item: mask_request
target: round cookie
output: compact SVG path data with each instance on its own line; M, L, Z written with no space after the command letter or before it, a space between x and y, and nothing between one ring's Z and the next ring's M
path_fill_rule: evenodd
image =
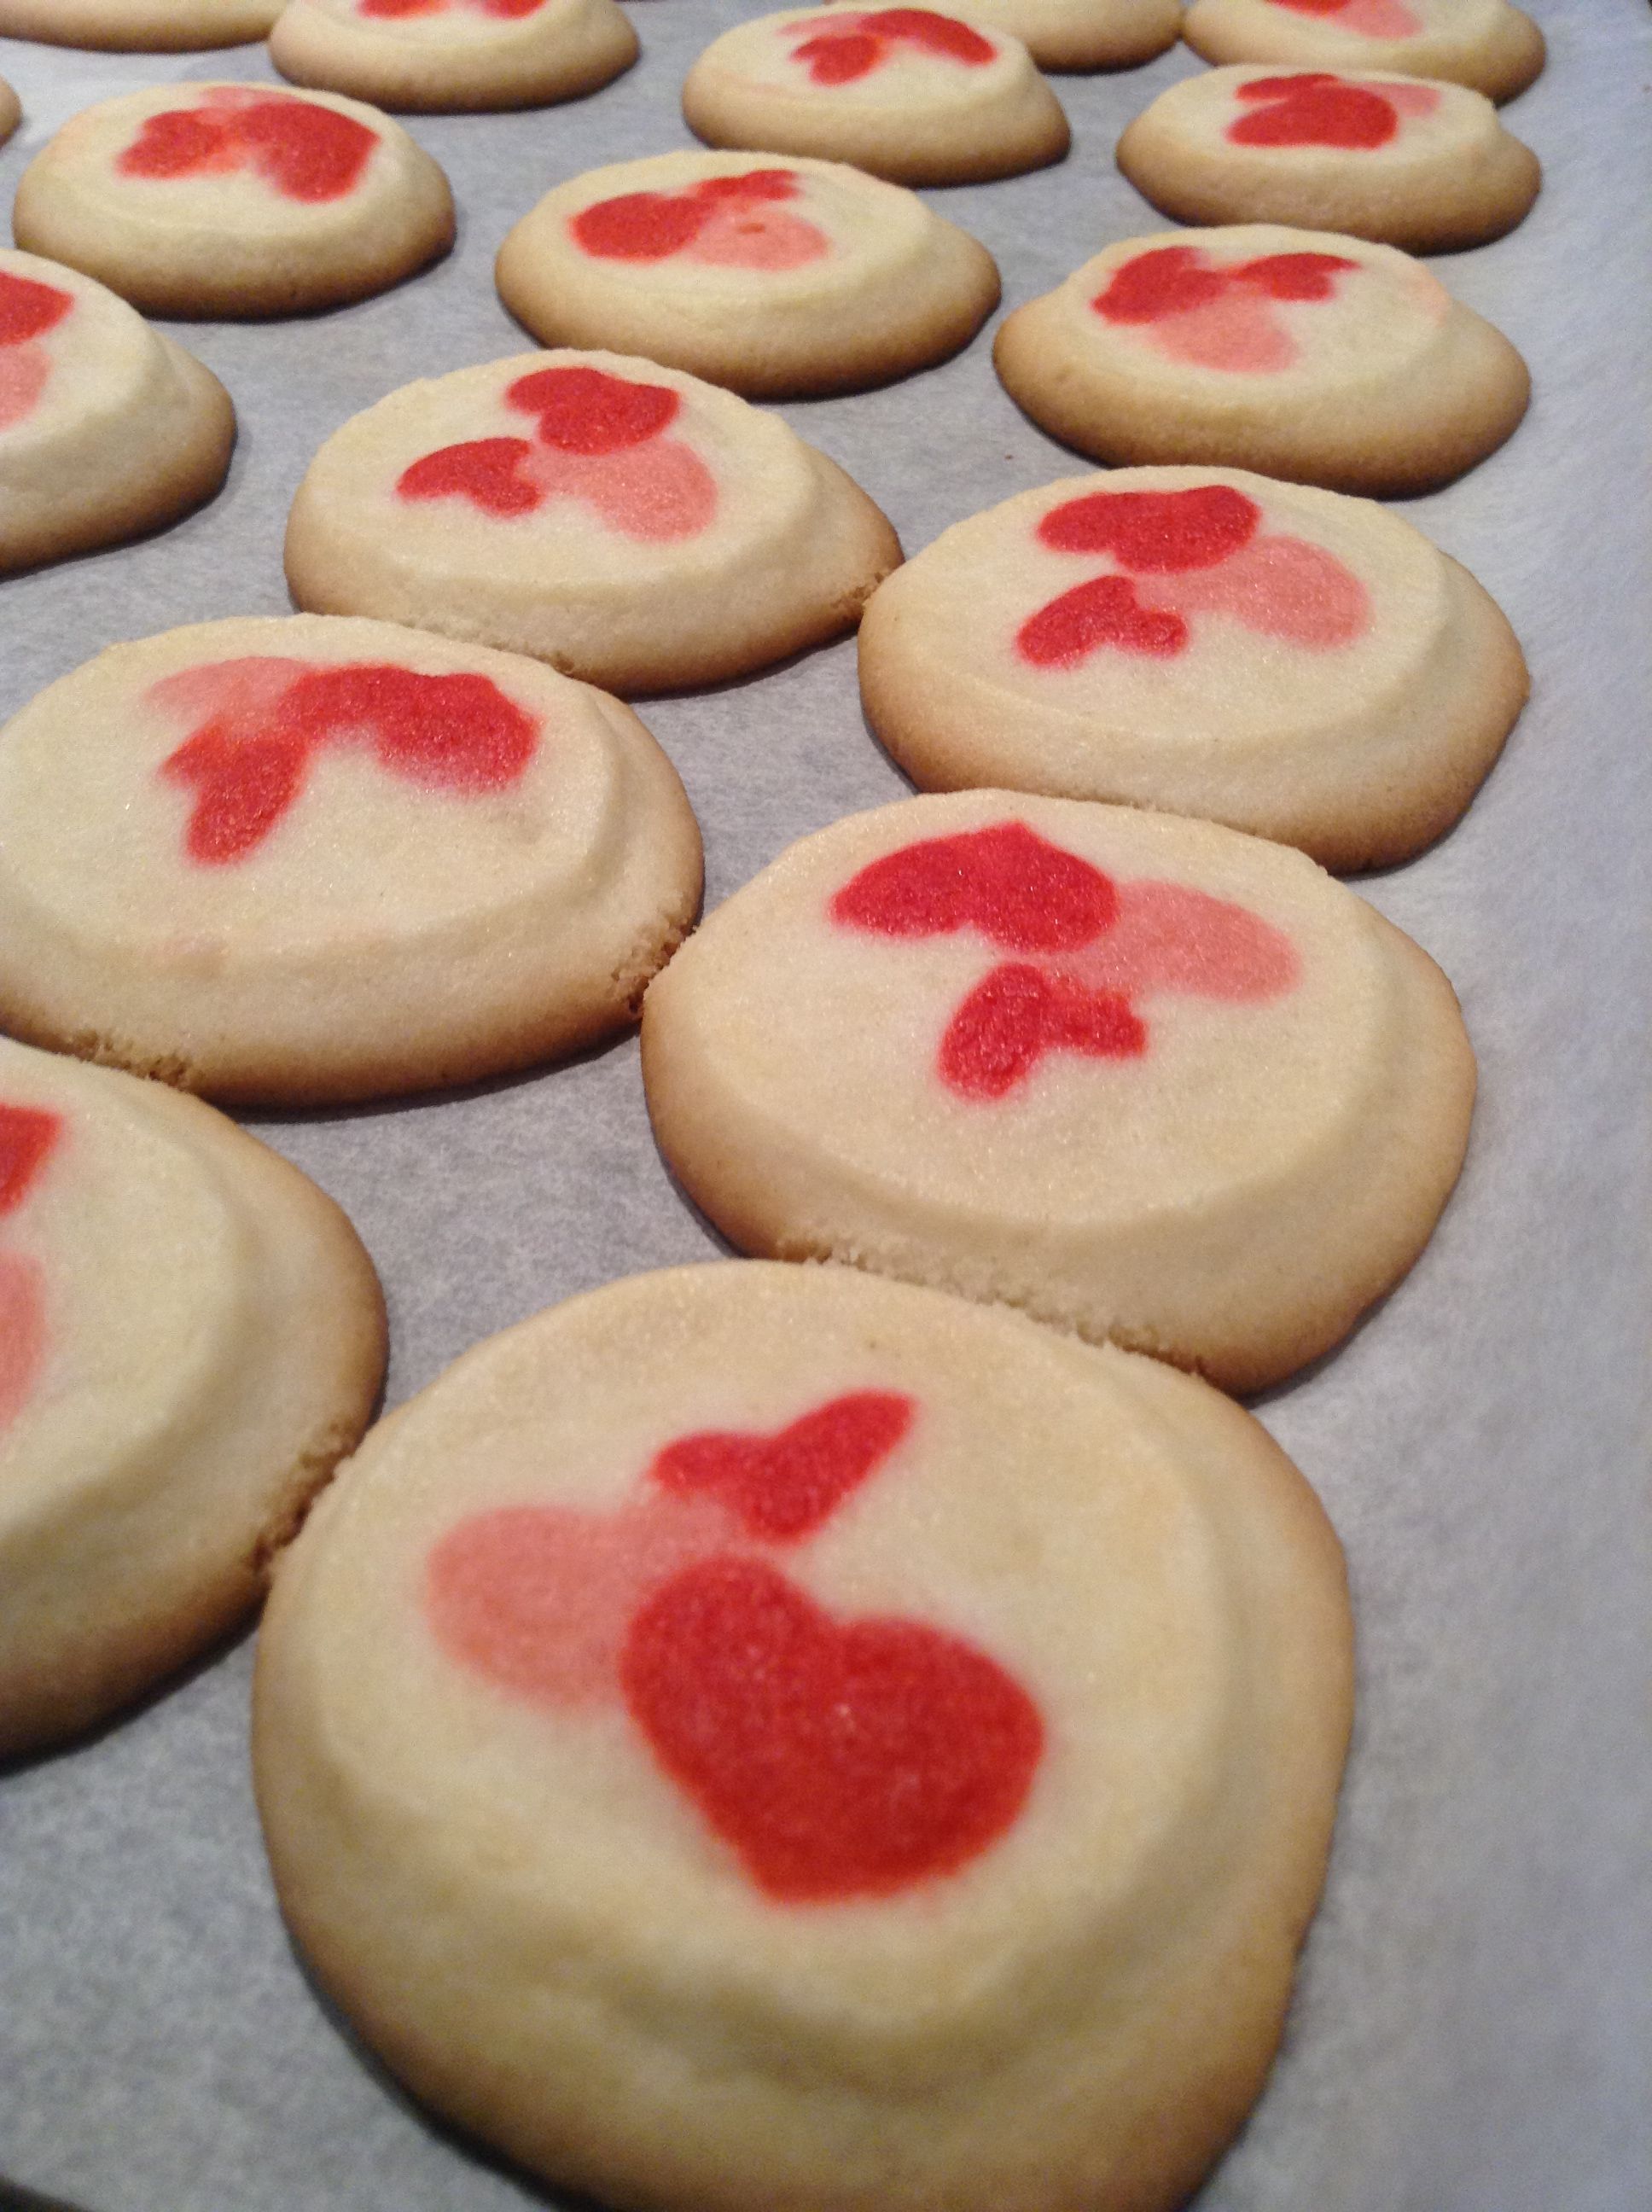
M1081 72L1131 67L1148 62L1175 43L1181 27L1181 0L962 0L960 10L969 20L984 22L1020 40L1041 70Z
M357 299L384 289L448 251L455 232L452 202L445 174L400 127L374 109L327 93L304 96L265 85L192 84L155 88L102 102L70 119L28 167L19 183L13 222L19 244L94 275L142 309L166 315L278 316Z
M604 688L630 692L691 685L745 673L853 628L865 599L901 556L888 520L848 477L778 419L714 386L656 364L608 352L520 356L401 388L349 422L322 446L300 487L287 531L287 575L298 604L321 612L371 614L531 654Z
M1333 869L1386 866L1407 858L1455 822L1492 764L1528 693L1526 664L1506 618L1471 574L1401 519L1376 504L1236 471L1175 468L1111 471L1027 492L953 526L882 584L865 610L859 640L861 696L872 729L910 777L931 791L984 786L1128 803L1202 817L1294 845Z
M967 344L999 300L999 271L985 248L907 191L841 164L716 153L674 153L592 171L557 187L510 232L497 258L497 283L506 305L543 343L608 347L664 362L751 396L798 396L863 388L926 367Z
M991 791L908 799L842 822L799 842L716 911L652 987L644 1006L643 1071L657 1141L690 1197L740 1249L789 1260L830 1258L1024 1309L1037 1318L1198 1368L1225 1389L1254 1389L1290 1373L1334 1345L1414 1261L1455 1181L1467 1136L1474 1064L1449 984L1415 945L1300 854L1200 820Z
M88 50L151 52L188 52L250 43L266 36L285 0L0 0L0 34Z
M1524 416L1531 385L1524 362L1503 334L1455 300L1425 268L1395 249L1339 234L1260 224L1133 238L1107 247L1057 289L1012 313L997 333L994 362L1011 396L1042 428L1090 457L1113 464L1220 463L1376 497L1436 489L1473 466L1507 440Z
M193 356L149 325L124 301L86 276L33 255L0 249L0 574L125 539L175 520L219 490L227 472L235 437L234 408L221 383Z
M384 1310L371 1264L342 1212L298 1170L210 1108L152 1084L0 1040L0 1757L41 1747L106 1717L222 1635L260 1596L270 1557L367 1425L384 1367Z
M1508 0L1193 0L1181 33L1193 51L1209 63L1275 63L1309 68L1390 70L1460 82L1501 102L1526 89L1544 68L1545 42L1538 24Z
M700 836L676 773L629 708L533 662L380 623L305 617L219 621L113 647L46 690L0 732L0 1020L15 1033L230 1101L290 1103L361 1098L479 1079L571 1051L636 1019L643 988L692 921L701 889Z
M844 161L899 183L926 185L985 180L1016 174L1061 160L1071 142L1066 115L1019 40L968 20L920 7L793 9L740 23L715 40L692 65L683 89L683 114L694 132L709 145L796 154Z
M1536 198L1542 174L1535 155L1503 129L1490 100L1462 86L1390 75L1351 76L1321 70L1285 74L1250 66L1213 70L1170 87L1127 127L1117 145L1117 165L1139 191L1163 213L1190 223L1280 222L1349 234L1424 253L1473 246L1503 235L1522 221Z
M1337 1541L1309 1489L1256 1422L1192 1377L953 1299L840 1271L725 1264L631 1279L571 1301L477 1347L374 1434L281 1563L258 1644L254 1775L276 1887L291 1929L326 1988L394 2072L448 2118L558 2185L658 2212L1164 2212L1185 2201L1259 2093L1278 2038L1294 1960L1322 1880L1351 1700L1350 1616Z
M290 0L270 37L270 58L284 76L300 85L325 87L400 112L498 111L546 105L594 91L629 68L641 52L636 33L615 0Z

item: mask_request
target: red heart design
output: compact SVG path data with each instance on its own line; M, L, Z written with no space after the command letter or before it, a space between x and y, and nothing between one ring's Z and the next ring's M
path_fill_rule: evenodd
M833 896L828 910L835 922L893 937L923 938L974 927L997 944L1017 951L1072 950L1091 941L1112 924L1117 902L1110 878L1080 858L1048 842L1023 823L1012 822L908 845L866 866Z
M0 1103L0 1216L19 1208L43 1169L62 1132L62 1117L48 1110Z
M1393 140L1399 128L1399 111L1375 88L1354 85L1326 72L1254 80L1238 88L1236 97L1254 109L1229 124L1225 136L1234 143L1263 146L1317 144L1347 149L1371 149Z
M1093 989L1072 977L1049 974L1029 963L1007 963L994 969L957 1007L943 1038L938 1063L943 1080L960 1095L985 1100L1003 1097L1024 1080L1047 1053L1061 1050L1096 1058L1133 1058L1145 1053L1148 1032L1125 995L1111 989Z
M1089 554L1110 552L1123 567L1139 573L1175 573L1216 566L1244 546L1256 532L1262 516L1256 503L1230 486L1208 485L1168 492L1097 492L1062 503L1043 516L1036 532L1040 541L1053 550Z
M681 396L671 388L634 383L586 367L568 367L535 372L509 386L504 397L511 408L537 417L539 441L559 451L586 455L607 454L649 441L668 427L681 410Z
M0 348L20 345L43 335L57 325L74 306L73 296L53 287L0 270Z
M1027 619L1017 635L1017 651L1036 666L1074 666L1101 645L1152 658L1171 658L1186 649L1189 634L1186 622L1175 611L1145 608L1139 602L1129 578L1111 574L1086 581L1067 591Z
M1228 285L1228 271L1207 264L1200 251L1186 246L1151 250L1120 265L1113 273L1108 287L1091 304L1108 319L1123 324L1152 323L1168 316L1186 313L1221 298Z
M617 196L583 209L573 218L569 227L578 245L595 258L651 262L670 258L694 240L709 214L708 205L689 194L638 192Z
M650 1471L655 1481L674 1495L708 1494L738 1516L754 1537L777 1541L795 1540L819 1526L897 1445L908 1429L915 1409L910 1399L897 1393L867 1391L841 1395L770 1435L705 1431L677 1439L658 1455Z
M928 54L976 67L993 60L995 49L980 33L957 20L925 9L893 8L859 15L815 19L786 27L789 33L813 33L793 50L793 58L808 63L812 82L833 85L855 81L880 66L893 48L906 43Z
M505 436L470 441L440 449L411 464L398 480L398 493L412 501L452 495L466 497L484 512L496 515L513 515L535 510L544 501L542 488L520 472L520 464L533 450L528 440Z
M785 1903L823 1902L884 1894L960 1869L1007 1831L1023 1808L1043 1747L1043 1726L1032 1700L995 1661L961 1639L914 1621L878 1619L839 1623L778 1571L762 1562L722 1556L679 1571L658 1589L634 1618L621 1660L621 1678L630 1712L664 1766L766 1893Z
M1277 300L1291 301L1321 301L1332 296L1339 274L1358 270L1359 264L1349 258L1314 252L1302 252L1265 257L1242 265L1231 273L1233 279Z
M156 179L232 173L250 162L274 189L296 202L319 203L339 198L353 190L379 141L375 133L352 118L304 100L260 96L232 88L207 95L198 106L151 115L115 163L118 173Z

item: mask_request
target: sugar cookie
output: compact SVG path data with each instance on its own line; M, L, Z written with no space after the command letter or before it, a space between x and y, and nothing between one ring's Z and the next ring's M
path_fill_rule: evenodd
M1351 1626L1338 1544L1310 1490L1256 1422L1192 1377L949 1297L841 1271L726 1263L631 1279L571 1301L477 1347L372 1436L280 1564L257 1656L254 1777L277 1890L295 1939L367 2041L421 2096L530 2170L604 2202L677 2212L948 2208L948 2212L1160 2212L1185 2200L1255 2099L1278 2042L1297 1950L1321 1883L1351 1705Z
M1297 846L1332 868L1389 865L1408 857L1455 822L1497 757L1528 691L1525 662L1505 617L1473 577L1400 517L1373 503L1236 471L1152 468L1074 478L1023 495L955 526L886 580L868 605L859 636L861 696L872 729L906 772L927 790L987 786L1130 803L1203 817Z
M0 0L0 34L88 50L149 52L187 52L249 43L266 36L285 0Z
M1117 144L1117 165L1139 191L1163 213L1193 223L1267 222L1308 224L1425 253L1472 246L1501 236L1522 221L1536 198L1542 173L1534 154L1504 129L1485 96L1454 83L1369 73L1357 76L1320 70L1283 75L1260 66L1214 69L1171 87L1128 125Z
M445 174L398 125L373 109L327 93L302 96L270 86L192 85L159 87L102 102L70 119L30 164L18 186L13 227L20 244L95 276L137 307L156 313L203 316L280 315L353 300L382 290L447 251L453 238L453 205Z
M652 986L645 1005L642 1066L657 1141L691 1198L741 1249L791 1260L829 1257L1027 1310L1036 1317L1198 1367L1226 1389L1260 1388L1327 1350L1406 1272L1425 1242L1458 1173L1467 1138L1474 1064L1449 983L1418 947L1300 854L1202 821L988 790L904 800L805 837L717 910Z
M683 112L690 127L707 144L811 155L845 161L901 184L932 185L986 180L1022 173L1062 159L1069 146L1068 125L1058 100L1017 39L963 18L919 7L794 9L741 23L716 39L694 63L683 88Z
M1193 0L1181 33L1193 51L1211 63L1271 63L1336 69L1394 70L1463 83L1500 102L1524 90L1540 75L1545 62L1545 40L1535 21L1507 0Z
M225 478L235 436L235 416L228 392L203 366L100 283L32 254L0 250L0 574L118 541L174 520L216 493Z
M15 1033L228 1100L294 1103L365 1097L477 1079L561 1054L636 1019L643 987L689 927L699 900L700 837L676 773L630 710L533 662L386 624L306 617L216 622L114 647L51 687L0 732L0 1020Z
M231 1626L260 1595L269 1555L366 1425L384 1366L384 1310L372 1267L343 1214L298 1170L212 1109L160 1086L0 1040L0 1756L38 1747L84 1728L129 1702Z
M1137 66L1166 51L1181 35L1181 0L959 0L959 12L969 20L983 21L1022 42L1040 70L1080 72Z
M346 423L322 446L301 485L288 528L286 571L298 604L321 612L372 614L528 653L604 688L632 691L684 686L744 673L853 628L866 596L901 556L888 520L845 473L772 416L677 371L620 355L567 352L522 356L404 387Z
M1339 234L1260 224L1133 238L1107 247L1054 290L1017 310L999 329L994 360L1010 394L1040 426L1091 457L1112 463L1224 463L1351 492L1393 496L1436 489L1476 465L1509 437L1525 413L1531 386L1524 362L1503 334L1454 299L1427 270L1395 249Z
M301 85L328 88L400 112L495 111L536 106L592 92L629 68L641 52L636 33L615 0L290 0L270 38L270 58L285 76Z
M716 153L674 153L590 172L554 190L511 232L499 254L496 276L504 303L543 343L604 346L665 362L751 396L788 396L855 389L896 378L953 353L974 336L1000 296L996 264L977 240L933 213L915 194L841 164Z

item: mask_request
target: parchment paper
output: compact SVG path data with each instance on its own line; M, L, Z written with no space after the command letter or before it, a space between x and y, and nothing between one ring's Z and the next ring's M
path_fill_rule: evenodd
M1638 0L1529 0L1552 40L1549 71L1506 118L1541 155L1548 179L1534 214L1511 238L1436 264L1530 360L1538 396L1515 441L1455 488L1404 510L1478 574L1509 613L1534 668L1536 697L1467 821L1426 857L1359 887L1436 956L1457 985L1482 1064L1482 1096L1465 1179L1416 1273L1347 1346L1256 1409L1324 1496L1349 1552L1360 1634L1360 1711L1327 1899L1308 1947L1284 2056L1252 2124L1200 2198L1202 2212L1627 2212L1652 2200L1647 1542L1643 1457L1647 1289L1647 438L1649 10ZM467 2212L550 2202L432 2126L359 2051L295 1963L273 1904L246 1780L247 1639L88 1745L0 1776L0 2171L103 2212ZM179 530L0 586L0 713L113 641L222 615L286 612L280 537L291 493L321 437L395 385L523 348L490 285L490 257L509 224L551 185L595 164L690 143L675 102L688 62L744 10L732 0L647 0L641 66L591 100L525 116L415 120L414 133L449 170L462 209L459 250L440 270L348 311L277 325L173 326L232 389L242 433L228 492ZM578 1289L718 1249L656 1158L630 1040L553 1071L414 1105L253 1123L344 1203L389 1289L395 1403L478 1338ZM744 684L644 706L701 815L714 903L799 835L905 788L860 722L850 641ZM782 410L883 502L914 551L956 519L1082 466L1023 421L993 379L985 336L956 362L884 392ZM1117 132L1163 86L1200 66L1181 48L1144 71L1057 82L1075 125L1072 158L1036 176L932 196L1000 258L1009 307L1048 289L1105 242L1163 227L1112 167ZM0 186L81 106L157 80L264 79L264 49L169 58L83 56L0 39L0 70L23 94L28 122L0 160Z

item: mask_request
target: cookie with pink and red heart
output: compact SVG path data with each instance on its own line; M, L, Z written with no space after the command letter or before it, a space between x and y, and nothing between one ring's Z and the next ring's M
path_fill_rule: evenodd
M1530 149L1504 130L1485 95L1456 84L1386 74L1320 70L1285 72L1250 64L1212 70L1171 86L1127 127L1116 147L1119 168L1157 209L1178 220L1194 223L1278 222L1350 234L1423 253L1473 246L1500 236L1524 220L1540 187L1541 167Z
M1540 74L1546 57L1545 40L1536 22L1509 0L1193 0L1181 33L1193 51L1208 62L1281 64L1294 68L1395 71L1461 83L1501 102L1524 90Z
M1066 155L1070 137L1066 114L1019 40L969 15L953 15L929 8L850 4L784 10L740 23L717 38L694 63L683 86L683 113L690 128L708 145L806 155L847 162L903 185L938 185L993 179L1045 166Z
M519 356L403 387L346 423L321 447L301 485L287 529L287 575L298 604L316 611L374 615L534 655L589 682L626 693L687 686L744 673L853 629L866 597L901 557L888 520L841 470L773 416L722 389L650 362L602 351Z
M720 153L673 153L592 171L556 188L509 233L497 258L497 283L506 305L544 343L604 347L658 359L750 396L795 396L857 389L904 375L954 353L974 336L1000 296L997 264L979 241L932 212L915 194L843 164Z
M156 88L104 101L70 119L28 166L19 183L12 223L19 244L94 276L141 309L189 316L276 316L355 300L386 289L447 252L455 233L452 196L443 171L398 125L374 109L328 93L302 95L269 85L195 84Z
M179 52L240 45L264 38L279 14L284 0L0 0L0 34L88 50Z
M838 1270L726 1263L633 1278L573 1300L475 1348L371 1436L281 1561L258 1644L254 1776L276 1889L295 1941L371 2048L440 2112L559 2188L664 2212L853 2211L892 2203L964 2212L1164 2212L1196 2186L1259 2093L1278 2041L1297 1949L1321 1884L1351 1699L1350 1616L1337 1541L1309 1488L1255 1421L1193 1378L933 1292Z
M1474 1083L1473 1056L1449 983L1418 947L1299 852L1203 821L1074 800L972 790L901 801L805 837L715 911L651 987L643 1010L643 1073L657 1142L689 1196L742 1251L791 1260L833 1259L1022 1309L1084 1335L1157 1353L1242 1390L1274 1382L1333 1346L1410 1267L1430 1233L1464 1157Z
M616 0L289 0L269 38L270 59L293 82L344 93L398 112L500 111L546 105L595 91L631 66L641 50L636 33Z
M1108 464L1218 463L1375 497L1438 489L1495 452L1521 422L1530 396L1526 363L1503 333L1455 299L1424 265L1394 248L1338 234L1256 224L1131 238L1106 247L1056 289L1015 311L999 328L994 362L1010 394L1036 423L1078 450Z
M236 431L234 406L222 386L196 358L144 321L125 301L85 276L32 254L0 249L0 574L114 543L173 521L219 490L228 470Z
M0 1758L46 1746L111 1715L230 1628L261 1596L269 1558L367 1424L385 1364L384 1309L372 1266L344 1215L308 1178L216 1111L159 1085L0 1040L0 1458L5 1471L0 1532Z
M51 686L0 731L0 1023L15 1034L226 1100L290 1103L368 1097L476 1079L566 1054L635 1021L644 986L692 923L701 879L699 831L675 771L630 709L533 661L390 624L309 617L217 621L115 647Z
M1373 502L1228 470L1169 468L1117 471L1048 485L956 525L884 582L868 605L859 637L861 696L873 732L920 788L992 787L1145 805L1203 817L1297 846L1333 869L1388 865L1406 858L1455 823L1495 760L1528 693L1525 660L1505 617L1474 579L1401 518Z

